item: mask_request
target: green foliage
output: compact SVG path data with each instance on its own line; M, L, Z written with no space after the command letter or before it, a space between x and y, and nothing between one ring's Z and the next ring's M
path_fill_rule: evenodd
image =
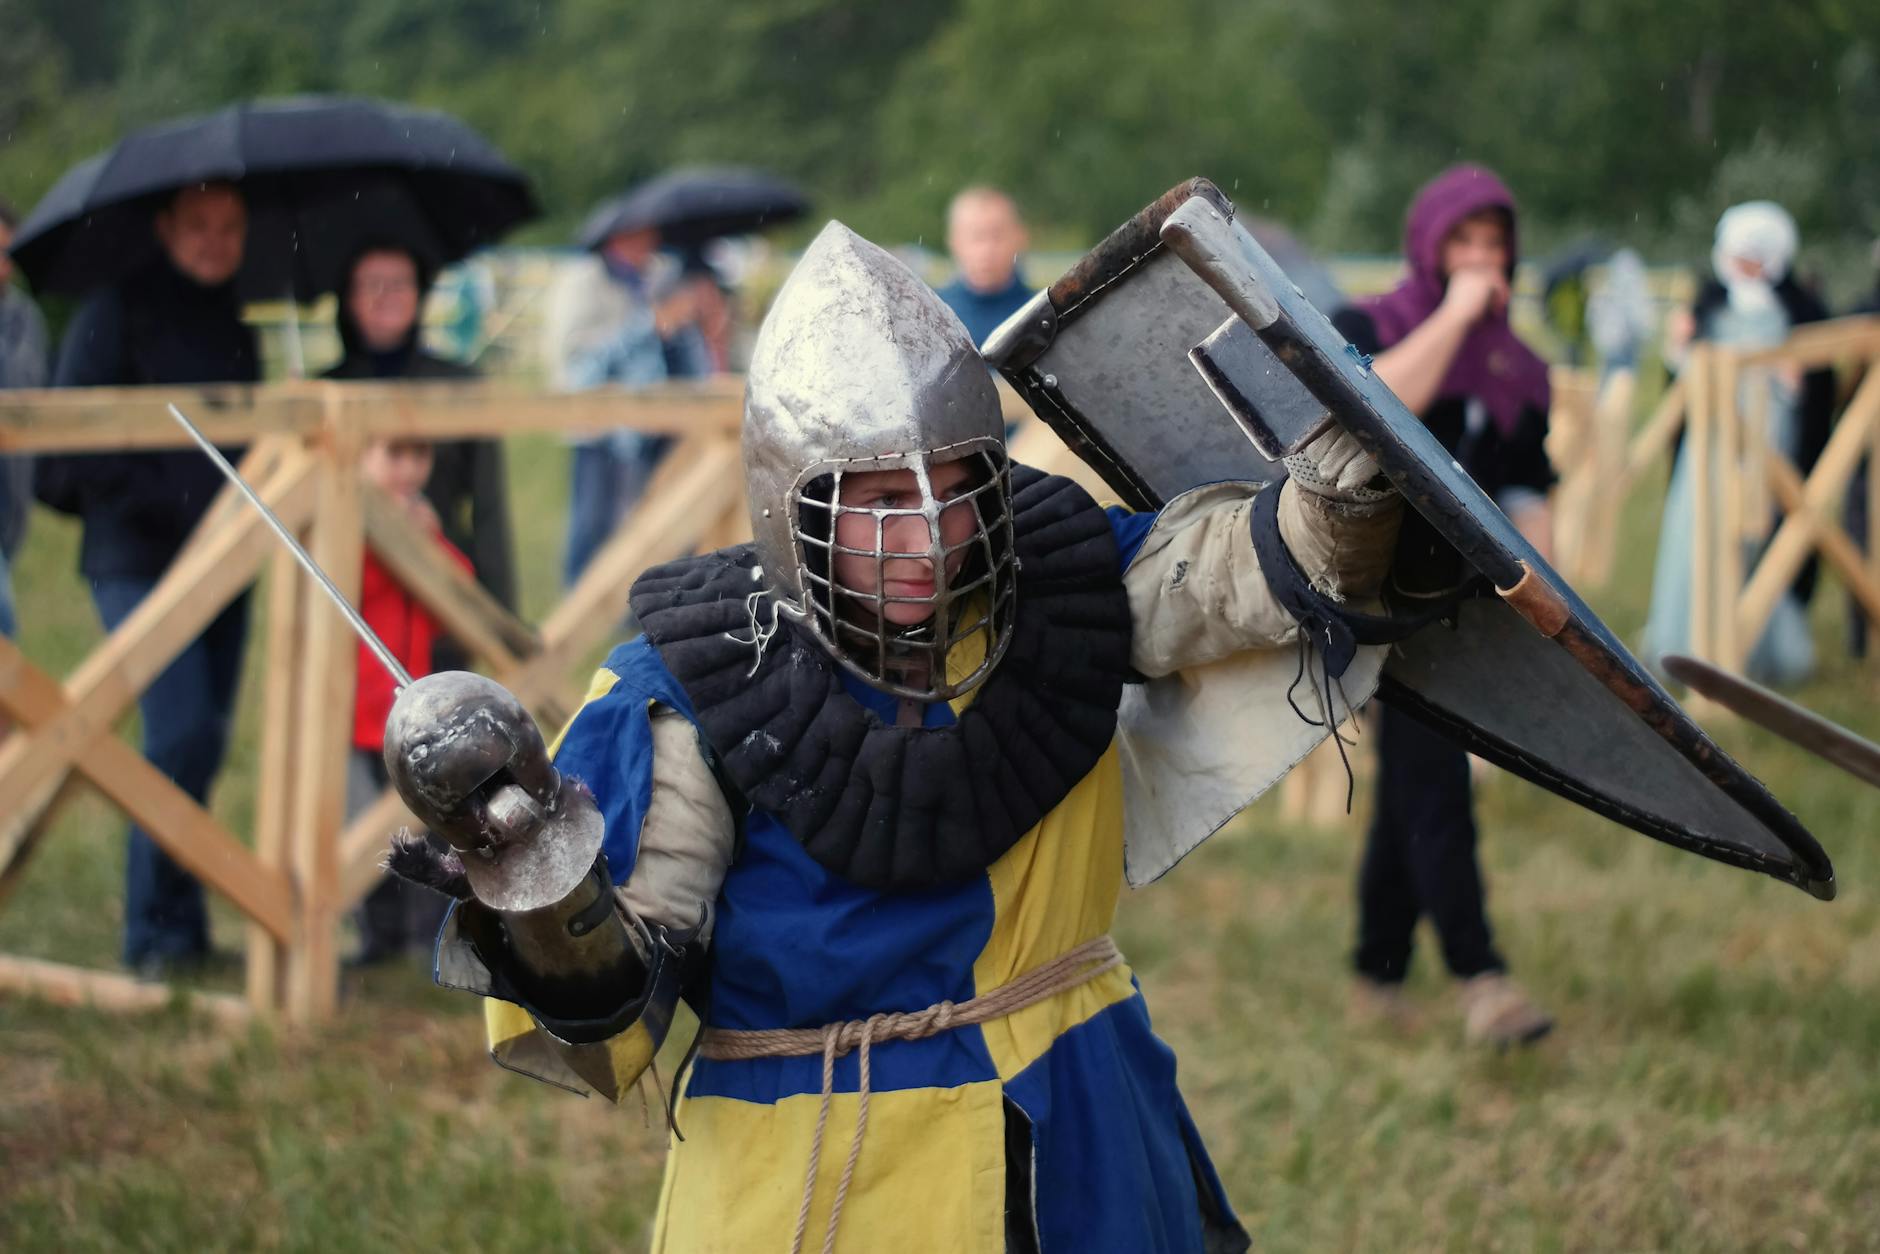
M0 191L29 204L66 165L133 125L257 94L343 90L402 98L458 112L537 176L549 218L523 238L560 240L592 203L671 163L708 160L758 161L804 182L825 210L886 238L937 237L947 196L964 182L995 181L1017 192L1049 244L1085 245L1183 176L1207 173L1255 210L1291 221L1329 249L1392 250L1407 195L1442 164L1469 157L1500 167L1522 198L1537 244L1591 228L1682 257L1701 258L1715 213L1731 198L1764 194L1791 201L1811 243L1847 246L1880 230L1880 56L1870 4L1846 0L1641 7L1618 0L1468 0L1414 7L1383 0L1179 0L1151 7L1120 0L960 0L888 7L861 0L546 0L527 6L495 0L121 0L111 6L1 0Z

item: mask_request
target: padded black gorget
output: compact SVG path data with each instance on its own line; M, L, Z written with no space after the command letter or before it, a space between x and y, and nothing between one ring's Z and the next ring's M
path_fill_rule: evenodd
M965 882L980 874L1058 804L1094 767L1113 739L1122 686L1130 672L1130 616L1114 533L1104 512L1071 480L1013 467L1017 610L1009 649L954 725L939 729L889 726L845 691L839 667L813 638L785 620L758 660L747 599L759 587L755 549L744 544L645 571L631 591L633 611L662 660L684 689L727 778L751 804L777 816L818 864L849 881L879 891L914 891Z

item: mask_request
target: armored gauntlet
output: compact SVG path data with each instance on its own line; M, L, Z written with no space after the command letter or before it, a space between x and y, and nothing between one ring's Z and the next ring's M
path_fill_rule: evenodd
M387 722L383 752L390 779L413 814L455 850L477 905L465 908L486 918L462 920L487 966L503 974L523 1000L559 1020L596 1020L638 993L646 981L651 938L633 936L617 909L601 846L604 824L590 794L555 770L535 722L512 694L492 680L467 672L442 672L418 680L400 693Z

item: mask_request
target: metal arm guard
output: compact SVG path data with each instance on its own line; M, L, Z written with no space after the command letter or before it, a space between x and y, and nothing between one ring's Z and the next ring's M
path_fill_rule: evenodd
M593 1044L618 1036L639 1021L652 1033L654 1049L663 1039L684 982L687 937L635 921L631 928L620 910L602 857L570 897L550 907L523 913L499 912L474 901L460 903L452 919L457 935L469 944L486 977L460 986L521 1006L555 1039L569 1045Z

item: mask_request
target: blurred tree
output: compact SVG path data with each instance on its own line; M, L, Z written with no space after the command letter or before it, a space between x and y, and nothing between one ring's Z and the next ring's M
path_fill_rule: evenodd
M1872 0L1697 0L1681 6L1642 6L1623 0L1453 0L1441 6L1405 6L1392 0L1168 0L949 0L887 7L864 0L544 0L279 0L260 8L244 0L0 0L0 190L28 203L67 165L132 126L254 94L345 90L404 98L464 115L537 177L549 218L524 238L563 239L589 205L672 162L755 161L801 181L828 211L877 236L937 239L946 197L963 182L997 181L1020 196L1046 243L1085 244L1184 175L1206 172L1252 210L1292 221L1324 248L1392 250L1408 194L1442 164L1473 157L1500 167L1518 191L1536 244L1591 228L1666 251L1700 256L1721 197L1760 193L1791 201L1811 246L1880 230L1880 29Z

